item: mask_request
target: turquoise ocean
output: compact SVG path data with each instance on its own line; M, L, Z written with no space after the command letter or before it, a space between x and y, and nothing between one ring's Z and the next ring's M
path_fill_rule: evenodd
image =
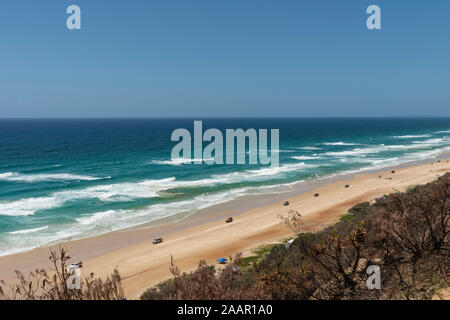
M411 162L428 160L450 152L450 118L392 118L276 119L203 119L203 128L234 129L263 128L280 130L279 167L252 165L198 165L185 161L171 161L171 151L175 143L170 140L172 130L183 127L192 132L194 119L46 119L32 120L20 119L0 120L0 256L15 253L54 243L93 236L145 224L165 217L194 214L197 210L224 203L245 195L259 195L292 191L295 185L306 181L406 164Z

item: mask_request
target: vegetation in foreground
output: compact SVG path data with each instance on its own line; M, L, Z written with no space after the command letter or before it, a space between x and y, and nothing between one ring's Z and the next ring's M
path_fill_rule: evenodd
M38 269L27 276L16 270L17 284L7 286L3 281L0 281L0 299L3 300L120 300L124 299L124 293L121 284L121 278L118 270L114 270L114 272L104 280L97 277L92 273L87 277L80 278L79 283L75 276L75 270L70 269L68 262L71 258L62 247L58 252L51 250L49 258L52 264L52 270Z
M316 233L304 233L303 221L299 213L291 211L283 220L296 234L294 242L289 246L282 244L260 249L254 257L242 258L238 253L222 271L201 261L197 270L190 273L182 273L173 263L171 269L174 278L149 289L140 297L144 300L173 299L333 299L429 299L438 298L442 290L448 290L450 278L449 234L450 230L450 173L430 184L409 189L406 193L396 193L377 199L376 204L363 203L354 207L335 225ZM378 265L381 269L381 290L368 290L366 283L368 277L366 268L370 265Z

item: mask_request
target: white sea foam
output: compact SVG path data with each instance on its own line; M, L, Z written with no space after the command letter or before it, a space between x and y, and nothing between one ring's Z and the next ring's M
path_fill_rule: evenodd
M78 226L74 224L70 225L65 225L53 226L37 231L31 233L15 234L5 234L1 235L1 239L2 245L0 255L1 256L22 252L46 245L50 245L70 240L78 239L83 237L84 232L88 231L93 226Z
M339 158L335 160L339 160L340 162L351 163L372 163L373 159L364 157L339 157Z
M412 143L417 144L423 144L436 145L449 143L450 141L447 137L443 138L437 138L420 141L415 141Z
M32 215L39 211L51 209L63 206L66 202L87 199L98 199L104 202L114 202L129 201L142 198L154 198L159 197L162 191L179 188L206 186L211 186L219 184L229 184L243 181L260 180L269 179L278 174L282 174L307 168L312 166L304 163L298 163L294 164L288 164L278 167L264 167L259 169L251 170L239 171L228 174L213 175L212 177L198 180L177 180L173 177L159 180L145 180L141 182L131 183L120 183L104 185L99 185L82 189L69 190L57 192L45 197L23 199L12 201L0 201L0 215L11 216L21 216Z
M450 147L443 147L445 148L434 149L425 151L415 152L402 157L402 162L417 161L419 161L429 159L437 156L443 153L450 151Z
M95 214L82 217L76 219L80 224L85 225L90 225L94 223L103 219L110 218L116 215L117 211L113 210L107 210L109 211L95 213Z
M268 175L272 176L281 173L283 173L295 171L308 167L310 168L314 166L310 165L307 165L304 162L293 164L288 164L277 167L272 167L253 170L248 170L245 172L254 176L266 176Z
M24 174L13 172L8 172L0 174L0 180L9 181L21 182L25 182L32 183L30 182L48 181L63 180L74 181L79 180L90 181L109 178L111 177L102 178L82 175L62 173L56 174Z
M61 201L54 197L29 198L12 201L0 201L0 215L9 216L24 216L33 215L36 211L50 209L59 206L63 204Z
M320 157L318 156L295 156L291 157L292 159L301 160L309 160L320 159Z
M423 140L412 141L412 144L398 145L394 145L386 146L386 149L396 150L397 148L398 150L405 149L419 149L430 148L438 146L444 146L450 144L450 140L447 136L442 138L435 138L431 139Z
M175 158L177 159L159 160L153 160L149 163L159 165L164 165L179 166L187 164L193 164L196 162L203 162L216 160L214 158L200 159L195 159L197 158L192 159L184 158ZM271 153L291 153L295 151L291 150L266 150L260 149L262 150L250 150L245 152L246 154L250 154L262 152L266 154Z
M370 170L377 170L382 169L387 167L400 165L411 162L421 161L432 158L438 156L443 153L450 151L450 147L443 148L423 151L419 151L407 154L400 157L396 157L383 159L366 159L370 161L371 165L369 166L353 170L353 172L358 172Z
M316 147L299 147L295 149L308 150L322 150L322 148Z
M329 177L338 176L352 174L368 171L379 170L384 168L389 167L400 165L412 162L421 161L429 159L438 156L443 153L450 152L450 147L446 147L442 148L423 151L419 151L407 154L400 157L395 157L382 159L366 158L343 158L339 161L346 162L357 162L370 164L368 166L364 166L356 169L347 170L342 172L338 172L327 176Z
M89 228L82 229L74 225L63 225L61 226L51 226L40 228L26 230L4 234L0 234L0 241L2 244L0 252L0 256L3 256L28 251L41 246L54 244L60 242L76 239L78 237L82 237L83 232Z
M0 201L0 215L11 216L20 216L33 215L36 211L46 210L59 207L72 200L93 199L97 198L102 201L125 201L137 198L149 198L158 196L158 191L164 190L173 187L174 177L166 179L158 180L148 180L138 183L123 183L104 185L100 185L83 189L78 189L56 192L45 197L32 198L28 198L12 201Z
M219 183L235 183L243 181L259 181L268 179L272 179L278 175L283 175L287 173L299 171L311 168L317 167L317 165L305 164L303 161L298 163L288 164L277 167L266 167L258 169L233 172L228 174L220 174L212 176L213 181L217 181Z
M109 202L126 201L138 198L147 198L158 197L158 192L171 187L175 181L175 177L158 180L146 180L141 182L131 183L126 182L113 184L95 186L82 189L58 192L53 194L53 196L64 201L72 199L85 199L96 198L102 201Z
M272 153L292 153L296 151L290 150L277 150L279 149L272 150L260 149L258 150L252 150L246 151L246 154L261 153L267 154Z
M335 152L327 152L324 154L328 156L339 157L352 157L354 156L365 157L370 154L374 154L389 150L399 150L420 149L424 149L439 146L444 146L450 144L450 140L447 138L436 138L420 141L413 141L412 144L398 145L386 145L382 144L365 148L356 148L352 150L341 151Z
M359 145L354 143L338 142L325 142L327 143L323 143L323 145L332 146L350 146Z
M363 156L363 157L368 154L372 154L381 152L385 149L385 145L377 145L379 146L375 146L366 148L356 148L352 150L335 152L326 152L325 155L335 157L359 156Z
M417 149L421 149L431 147L434 145L430 144L420 143L422 144L401 145L394 145L386 146L384 147L388 150L402 150Z
M410 135L394 136L393 138L401 139L405 139L422 138L431 137L431 135L427 134L423 134L425 135Z
M48 226L43 227L31 229L20 230L18 231L10 232L8 233L12 235L19 234L24 234L35 233L44 230L48 229Z

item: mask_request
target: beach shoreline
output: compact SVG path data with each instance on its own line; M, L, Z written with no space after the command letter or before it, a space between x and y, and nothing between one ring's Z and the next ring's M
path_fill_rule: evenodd
M116 266L122 274L125 291L128 298L137 298L147 288L170 277L169 269L171 256L182 271L192 271L201 259L211 264L219 257L232 256L238 252L247 253L261 245L278 242L291 236L290 230L282 224L279 215L286 214L288 210L296 210L302 214L309 225L318 228L334 223L343 214L355 204L373 199L396 190L402 191L411 186L429 182L450 170L450 165L446 154L433 159L377 170L372 170L320 180L313 180L302 184L303 188L289 192L268 196L247 196L229 203L217 205L212 208L204 209L184 220L168 222L160 221L159 225L145 225L131 229L116 231L90 238L66 242L62 245L70 254L73 261L84 260L83 273L93 272L98 276L107 276ZM9 282L13 280L15 268L24 272L34 271L38 267L49 267L48 256L49 246L22 253L0 257L0 279ZM164 237L164 242L156 246L152 244L153 237ZM225 224L224 219L229 216L233 216L234 220L232 224ZM285 200L290 202L290 206L282 206ZM320 197L314 198L313 193L319 193ZM344 188L344 184L349 184L350 188Z

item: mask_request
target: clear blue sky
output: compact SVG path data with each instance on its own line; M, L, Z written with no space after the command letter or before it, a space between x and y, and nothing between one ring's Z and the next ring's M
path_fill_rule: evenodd
M450 116L450 0L425 1L335 0L192 0L2 0L0 6L0 117L135 117L294 116ZM366 27L366 8L371 4L378 4L382 10L382 31L369 31ZM82 8L82 31L66 30L66 7L73 3Z

